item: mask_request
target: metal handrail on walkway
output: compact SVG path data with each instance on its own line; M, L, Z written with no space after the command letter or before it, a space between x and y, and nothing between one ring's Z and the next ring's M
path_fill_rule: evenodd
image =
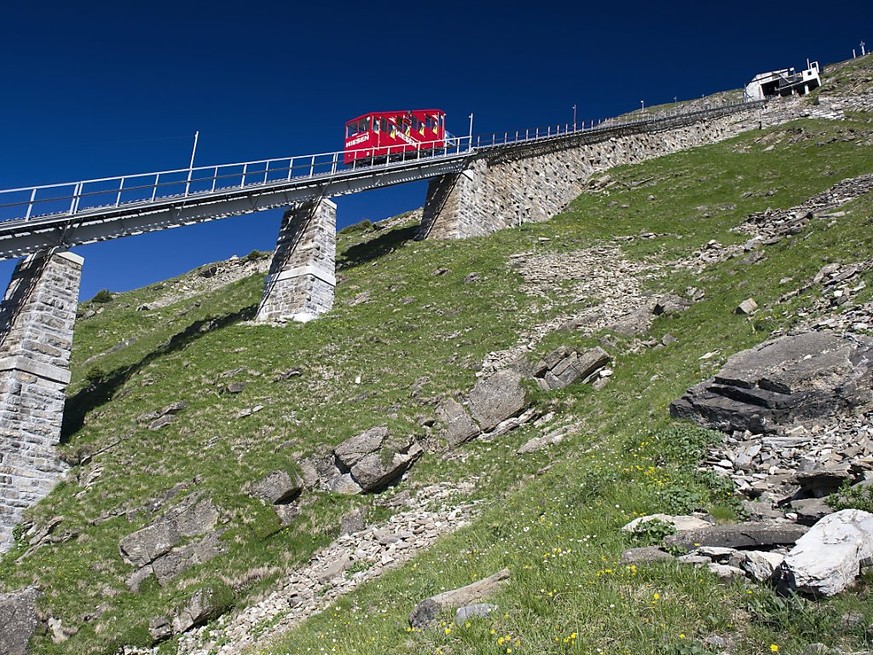
M351 166L343 167L344 151L187 168L19 188L0 190L0 221L24 220L28 221L47 216L67 215L72 217L83 212L102 208L113 209L128 205L245 189L275 183L299 181L333 175L365 166L371 171L377 166L457 155L470 150L471 137L453 137L449 144L442 141L419 142L414 150L404 146L390 146L386 155L356 161Z

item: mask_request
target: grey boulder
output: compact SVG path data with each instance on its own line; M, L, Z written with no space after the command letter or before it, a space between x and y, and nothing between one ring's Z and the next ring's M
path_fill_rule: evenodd
M787 555L777 571L778 589L782 592L799 592L813 596L831 596L840 592L853 583L860 571L860 567L870 563L873 556L873 514L861 510L847 509L828 515L815 524Z

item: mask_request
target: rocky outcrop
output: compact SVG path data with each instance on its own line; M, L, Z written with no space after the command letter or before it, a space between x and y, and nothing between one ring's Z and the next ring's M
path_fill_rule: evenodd
M220 515L211 500L194 493L184 501L153 523L121 539L119 547L122 558L137 569L128 580L128 584L134 592L146 578L154 572L161 586L194 565L208 561L223 551L218 534L213 532ZM199 540L187 543L182 542L193 537L204 537Z
M396 481L420 458L424 451L413 436L397 437L391 436L387 427L380 426L365 431L341 443L325 456L313 456L301 463L306 483L310 486L343 494L356 494L380 490Z
M819 521L798 542L785 558L778 570L778 589L784 593L799 592L815 596L833 596L853 583L860 571L861 566L873 563L873 514L861 510L847 509L832 514Z
M600 347L592 348L582 353L564 346L562 346L550 353L542 360L533 365L531 374L539 387L545 391L550 391L562 389L578 381L588 382L594 380L611 360L610 355Z
M38 619L35 604L41 594L34 586L17 591L0 595L0 652L4 655L26 655L28 642L38 626Z
M873 338L858 336L843 336L825 332L810 332L799 335L780 337L730 357L724 367L712 378L692 388L680 399L671 404L670 411L673 416L693 420L703 426L726 431L775 432L780 426L785 427L809 420L838 416L860 407L869 406L873 400L871 385L873 378Z

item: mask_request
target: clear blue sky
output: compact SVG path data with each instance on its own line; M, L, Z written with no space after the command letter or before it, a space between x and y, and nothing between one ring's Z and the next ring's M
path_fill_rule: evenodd
M828 2L600 2L440 1L428 2L224 2L116 2L7 2L0 23L3 101L0 105L0 188L186 167L194 131L201 131L196 163L203 165L341 149L344 120L372 110L440 107L447 111L450 130L466 134L468 113L474 112L477 134L572 121L572 104L578 104L580 120L605 117L648 105L739 87L759 71L804 64L807 57L826 63L847 59L863 39L873 48L873 1L835 0ZM81 297L90 298L98 289L127 290L186 271L200 264L273 247L281 212L267 212L208 224L76 248L85 258ZM425 185L420 183L338 199L338 225L386 217L423 204ZM0 283L5 288L13 263L0 261Z

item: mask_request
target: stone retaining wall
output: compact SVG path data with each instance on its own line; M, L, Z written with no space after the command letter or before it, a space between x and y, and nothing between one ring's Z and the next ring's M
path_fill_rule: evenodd
M805 115L831 115L826 107L818 109L795 99L788 99L714 118L708 118L687 126L622 136L605 137L601 142L576 145L569 138L565 147L543 154L503 152L497 155L486 153L476 159L461 174L436 178L429 185L420 235L430 238L448 239L480 236L527 222L544 221L555 215L584 190L584 182L593 175L618 165L630 164L730 138L748 130L771 126Z

